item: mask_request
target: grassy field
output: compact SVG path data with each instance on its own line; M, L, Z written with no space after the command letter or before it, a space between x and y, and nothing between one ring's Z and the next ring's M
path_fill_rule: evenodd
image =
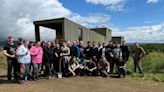
M129 60L127 64L127 66L128 74L135 78L136 79L151 80L160 82L164 82L164 53L158 52L152 52L150 53L145 57L141 60L141 63L142 69L144 73L143 75L133 73L134 68L133 65L134 67L133 63L133 59L131 57Z
M34 92L32 91L39 92L90 92L88 91L93 92L163 92L164 88L164 70L163 72L164 66L163 68L164 62L164 54L155 52L152 53L143 58L142 63L142 65L144 73L143 75L133 73L133 62L132 58L130 58L127 64L128 75L125 79L121 78L116 78L110 77L106 78L98 77L80 77L60 78L62 79L57 78L53 78L48 80L44 78L38 81L30 81L30 83L28 85L24 86L17 83L9 83L5 80L7 79L5 75L6 75L6 62L5 58L2 53L1 51L0 53L0 92L8 92L12 91L25 92Z
M130 56L128 63L127 62L127 67L128 75L135 79L148 80L150 80L160 82L164 82L164 53L158 52L152 52L150 53L145 57L141 60L141 64L143 72L145 73L143 74L139 74L133 73L134 67L133 62L133 60ZM7 66L6 63L6 59L0 50L0 70L1 70L0 74L5 72L7 72L3 70L6 70Z

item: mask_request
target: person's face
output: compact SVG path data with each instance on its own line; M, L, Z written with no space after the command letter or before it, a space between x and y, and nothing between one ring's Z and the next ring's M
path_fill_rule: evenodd
M53 46L55 46L55 43L53 42L50 44Z
M42 43L43 47L46 46L45 42Z
M76 41L73 41L73 45L76 45Z
M66 43L63 43L63 47L66 47Z
M79 44L79 40L76 40L76 44L78 45Z
M47 42L47 46L50 47L51 45L51 43L49 42Z
M55 47L60 48L60 45L58 44L55 45L57 46Z
M112 45L114 43L111 41L109 41L109 45Z
M13 43L14 39L12 38L8 38L8 42Z
M139 44L137 43L135 43L135 47L139 47Z
M96 42L91 43L94 45L92 46L96 46Z
M29 41L26 41L25 44L27 47L29 45Z
M119 48L120 48L120 44L116 44L116 47Z
M39 47L41 44L40 42L36 42L38 43L35 45Z
M92 43L90 43L92 42L88 43L89 47L92 47Z
M83 42L81 41L79 42L80 46L83 46Z
M74 62L76 62L76 58L74 56L73 61Z

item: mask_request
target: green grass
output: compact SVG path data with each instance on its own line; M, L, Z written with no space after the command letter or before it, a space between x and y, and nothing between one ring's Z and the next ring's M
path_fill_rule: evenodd
M160 82L164 82L164 53L158 52L152 52L150 53L145 57L141 60L141 63L142 69L144 73L144 74L133 73L134 67L133 60L130 56L128 63L127 61L127 71L128 75L135 79L148 80L150 80ZM3 69L7 70L6 69L7 67L6 63L6 59L3 54L4 53L0 52L0 70Z
M142 59L141 62L142 69L144 73L145 74L141 74L133 73L134 67L133 60L134 59L130 58L127 64L127 68L128 74L135 78L137 78L145 80L151 80L160 82L164 82L164 53L158 52L151 52L151 53Z
M6 69L7 67L6 63L6 59L1 50L0 52L0 69Z

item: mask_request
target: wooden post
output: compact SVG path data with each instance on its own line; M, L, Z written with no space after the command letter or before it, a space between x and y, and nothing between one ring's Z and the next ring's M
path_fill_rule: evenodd
M39 25L35 25L35 41L37 41L35 42L40 41L40 32Z

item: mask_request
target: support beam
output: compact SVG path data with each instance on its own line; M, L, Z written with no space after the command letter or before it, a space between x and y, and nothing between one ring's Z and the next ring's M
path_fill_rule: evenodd
M40 41L40 32L39 25L35 25L35 41L37 41L35 42Z

